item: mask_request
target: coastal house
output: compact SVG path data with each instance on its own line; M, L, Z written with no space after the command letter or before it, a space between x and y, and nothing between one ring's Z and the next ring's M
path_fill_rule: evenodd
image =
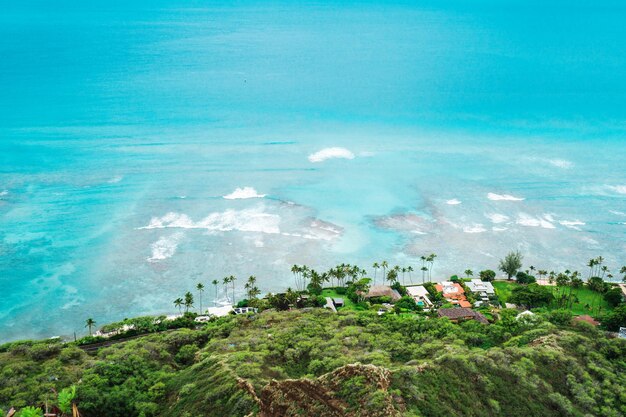
M619 330L618 334L618 338L626 339L626 327L620 327Z
M470 291L475 294L483 301L488 301L490 296L495 296L495 290L491 282L485 282L479 279L472 279L465 284Z
M472 305L467 300L465 296L465 292L463 288L460 284L447 281L445 281L435 285L436 290L441 293L448 303L459 305L464 308L470 308Z
M422 284L417 286L412 286L406 287L407 293L414 299L416 303L424 308L431 308L433 305L432 301L430 300L428 291Z
M457 322L461 320L475 320L483 324L488 324L489 322L485 316L479 312L471 309L472 308L465 308L442 308L437 311L439 317L445 317L449 318L452 322Z
M381 297L389 297L392 302L398 301L402 296L394 289L389 286L383 285L374 285L370 287L368 292L365 296L366 299Z

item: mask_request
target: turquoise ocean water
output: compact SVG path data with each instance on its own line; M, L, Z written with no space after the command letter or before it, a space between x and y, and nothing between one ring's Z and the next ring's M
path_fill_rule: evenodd
M84 318L93 317L99 324L135 315L173 311L172 300L202 281L206 284L204 306L213 303L212 279L235 273L241 281L255 273L262 292L280 290L293 283L288 267L295 263L324 268L341 261L366 265L383 260L418 269L420 254L438 253L433 275L439 279L467 269L496 268L498 257L519 247L529 264L544 269L566 268L583 270L587 259L601 254L613 271L626 262L626 7L621 2L455 1L395 2L227 2L137 1L43 2L6 0L0 14L0 340L84 333Z

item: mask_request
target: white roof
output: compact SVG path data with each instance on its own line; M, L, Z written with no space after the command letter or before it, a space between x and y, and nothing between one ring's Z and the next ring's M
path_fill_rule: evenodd
M211 307L207 308L207 312L209 315L213 315L218 317L222 317L228 315L230 311L234 310L233 309L232 306L221 306L219 307Z
M466 283L466 284L470 291L479 293L481 292L485 292L490 294L495 292L493 285L489 282L484 282L479 279L472 279L471 281Z
M420 285L418 286L412 286L406 287L407 292L412 296L424 297L428 297L429 293L425 287Z

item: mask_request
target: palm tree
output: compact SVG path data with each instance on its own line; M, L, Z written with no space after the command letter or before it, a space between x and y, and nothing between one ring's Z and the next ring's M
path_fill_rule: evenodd
M473 271L471 269L467 269L464 271L466 275L468 278L472 276L473 276Z
M383 270L383 283L386 279L386 270L388 267L389 266L387 261L382 261L381 263L381 267Z
M423 266L421 267L422 275L422 281L423 285L425 283L425 279L426 273L428 270L429 269L425 266Z
M255 285L256 281L256 277L254 276L250 276L244 286L245 290L246 289L248 301L249 300L253 299L257 296L256 291L258 291L258 289Z
M196 289L197 289L199 293L200 307L200 313L201 315L203 311L202 304L202 294L204 291L205 286L201 283L199 283L196 285Z
M194 298L192 293L188 291L188 292L185 293L184 298L184 304L186 312L187 313L188 313L190 308L193 307L194 302Z
M88 327L90 336L92 335L92 327L95 326L96 322L94 319L90 318L88 318L85 323L86 323L85 327Z
M215 292L214 305L216 306L218 295L218 289L219 281L216 279L215 278L212 282L213 286L214 284Z
M229 278L231 285L232 283L233 299L233 305L235 302L235 283L236 277L232 275Z
M620 270L620 274L623 274L622 282L626 283L626 266L622 266Z
M407 268L406 267L402 267L401 271L402 273L402 282L404 286L405 284L405 277L407 270Z
M174 303L175 307L177 307L178 308L180 313L182 314L182 311L183 299L179 297L180 298L175 299L173 303Z
M604 278L606 273L610 271L609 270L607 266L605 265L604 264L601 268L602 274L601 278L605 279Z
M432 253L427 257L426 261L430 263L430 266L428 270L429 280L429 282L432 281L432 270L434 263L435 259L437 256L436 254Z
M412 278L412 274L411 274L413 271L414 270L412 266L408 266L407 269L407 271L409 274L410 283L413 284Z
M230 276L229 278L228 276L223 278L222 282L224 286L224 291L227 299L230 301L230 298L228 294L228 285L230 282Z
M375 283L376 283L377 274L377 270L381 267L380 266L378 263L379 262L374 262L372 266L375 272L374 284Z

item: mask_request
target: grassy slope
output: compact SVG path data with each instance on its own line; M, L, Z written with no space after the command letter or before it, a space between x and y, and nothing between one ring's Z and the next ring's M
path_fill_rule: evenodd
M191 417L209 415L240 416L261 411L256 396L265 398L270 408L286 398L301 398L302 403L345 410L367 410L359 415L375 416L392 396L394 406L405 416L501 416L516 415L535 416L592 415L615 416L626 413L626 341L604 337L601 332L584 325L563 329L546 322L531 325L515 321L487 326L472 321L457 325L445 320L345 311L335 314L319 308L309 312L266 312L252 317L228 317L199 330L181 330L165 334L156 334L103 349L93 358L72 347L37 348L16 346L0 352L0 406L33 404L45 397L52 387L58 389L81 380L78 385L81 411L84 416L172 416ZM305 382L333 371L340 376L344 365L356 362L391 370L391 385L383 389L376 388L375 379L357 375L345 380L329 379L336 384ZM273 380L286 381L287 385L270 387ZM48 379L51 374L60 376L58 381Z
M343 295L338 293L333 289L324 289L321 295L325 297L338 298L342 298L344 302L344 307L338 309L342 310L344 309L347 310L355 310L355 305L344 293Z
M588 314L594 316L610 311L612 308L604 299L601 295L585 287L572 289L572 294L579 300L572 303L571 311L576 315ZM513 281L494 281L493 284L499 299L503 302L507 302L513 289L519 285ZM569 295L570 287L564 287L548 286L553 292L555 298L564 293ZM559 308L556 303L549 308ZM593 310L585 306L593 306Z

